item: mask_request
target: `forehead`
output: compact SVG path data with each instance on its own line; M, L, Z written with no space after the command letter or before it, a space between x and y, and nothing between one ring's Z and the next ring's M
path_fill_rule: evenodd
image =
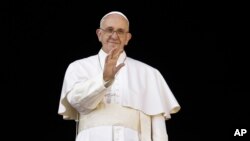
M121 28L128 29L128 21L122 16L118 14L111 14L104 18L103 24L104 28L108 27Z

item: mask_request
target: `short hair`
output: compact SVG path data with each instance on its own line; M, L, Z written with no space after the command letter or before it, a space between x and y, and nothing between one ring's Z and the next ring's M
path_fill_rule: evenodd
M102 25L102 24L106 17L112 14L116 14L121 15L125 20L126 18L126 20L128 24L129 27L129 21L127 17L121 12L117 11L112 11L104 15L100 21L100 29Z

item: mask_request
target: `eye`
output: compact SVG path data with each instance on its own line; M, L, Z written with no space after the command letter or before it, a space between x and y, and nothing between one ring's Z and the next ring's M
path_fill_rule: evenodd
M121 29L117 30L116 32L121 35L125 33L125 31Z
M113 33L114 29L113 31L113 28L108 28L107 27L106 32L111 33Z

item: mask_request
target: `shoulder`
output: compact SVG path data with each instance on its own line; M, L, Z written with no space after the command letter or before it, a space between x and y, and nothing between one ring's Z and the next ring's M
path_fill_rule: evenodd
M158 73L159 72L158 69L155 68L150 65L138 60L134 59L130 57L128 57L128 63L131 67L132 65L132 68L136 68L138 70L150 72L155 72L153 73L157 72Z
M84 58L79 59L72 62L68 65L68 69L78 69L82 67L90 67L92 65L96 64L96 59L97 61L96 57L97 59L97 55L94 55Z

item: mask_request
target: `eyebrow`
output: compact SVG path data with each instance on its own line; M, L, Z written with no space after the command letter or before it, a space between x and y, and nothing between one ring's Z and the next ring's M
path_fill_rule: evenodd
M114 29L114 27L110 26L109 26L104 29L112 29L110 28ZM122 30L126 31L127 30L123 28L119 28L116 30Z

